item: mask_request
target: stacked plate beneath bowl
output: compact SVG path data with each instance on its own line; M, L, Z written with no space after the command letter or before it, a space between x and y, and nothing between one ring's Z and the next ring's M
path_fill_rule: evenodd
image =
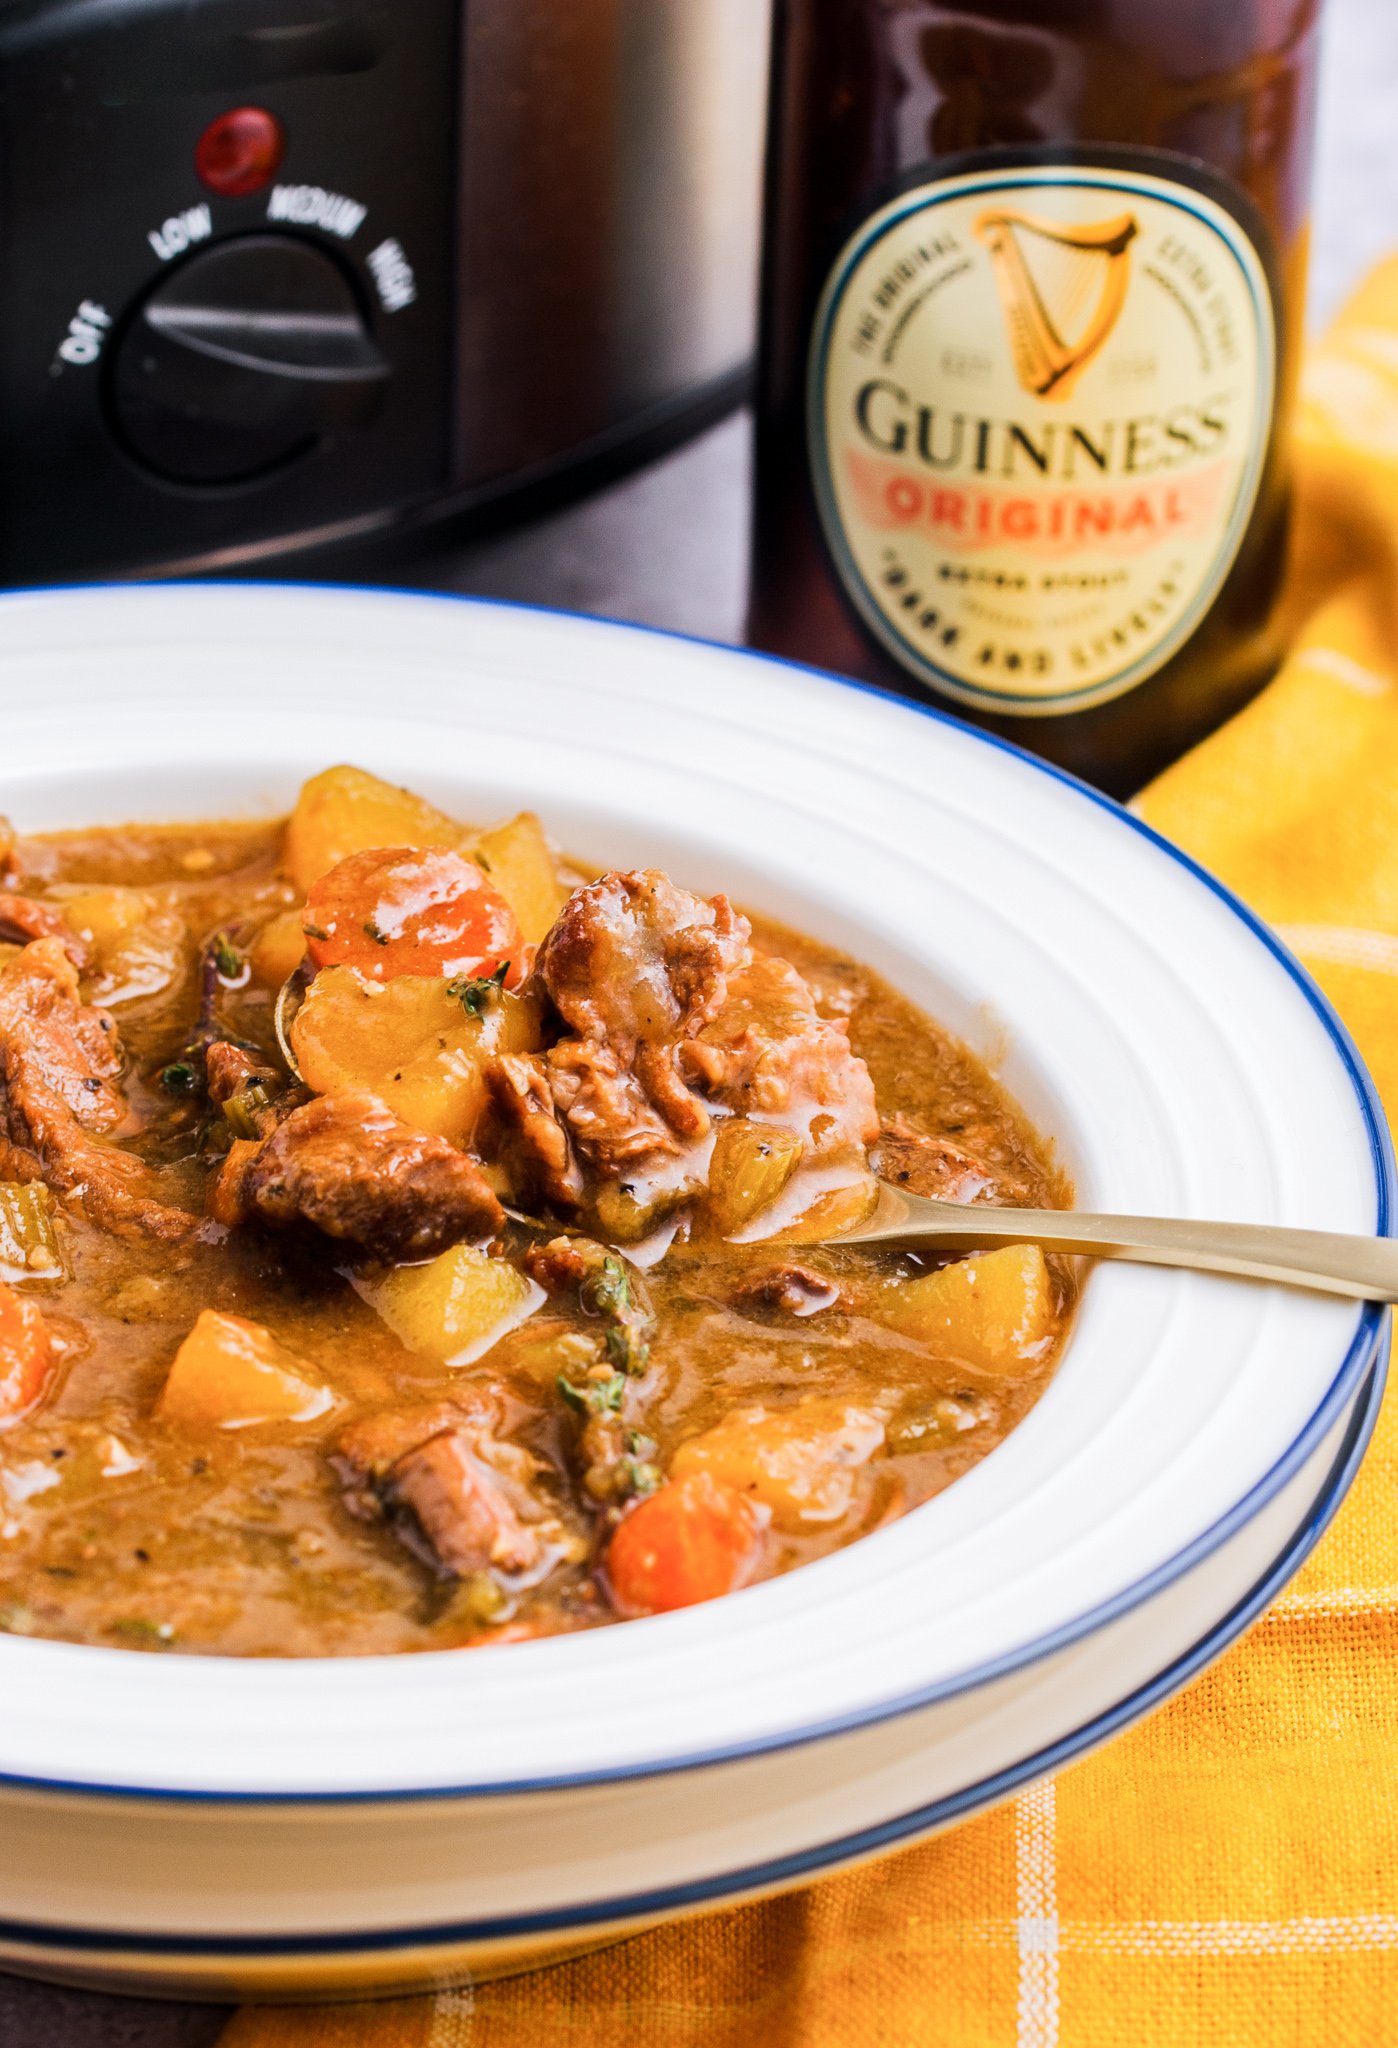
M1057 1380L1007 1444L928 1506L834 1557L711 1606L569 1639L418 1658L238 1663L0 1639L0 1956L9 1966L132 1988L322 1996L509 1968L667 1916L795 1882L972 1813L1102 1739L1182 1684L1277 1592L1342 1496L1373 1420L1385 1319L1373 1309L1193 1276L1117 1268L1094 1273ZM849 947L991 1057L1094 1207L1386 1232L1394 1170L1373 1092L1338 1022L1302 971L1232 899L1125 814L998 743L905 705L770 661L621 627L448 600L226 586L28 596L3 603L7 732L0 805L21 827L278 810L329 759L355 759L467 817L535 807L560 841L599 865L651 863Z

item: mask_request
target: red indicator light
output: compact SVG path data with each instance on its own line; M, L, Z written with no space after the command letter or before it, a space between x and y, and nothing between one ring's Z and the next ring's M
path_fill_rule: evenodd
M262 188L274 175L282 161L285 139L280 121L267 110L253 106L234 108L216 117L202 133L195 151L195 168L203 184L218 195L231 198L246 196Z

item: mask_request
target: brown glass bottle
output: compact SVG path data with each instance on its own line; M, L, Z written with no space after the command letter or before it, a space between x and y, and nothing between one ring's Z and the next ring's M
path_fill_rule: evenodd
M758 646L881 684L974 719L1120 795L1132 790L1244 703L1276 664L1273 615L1285 537L1289 477L1283 427L1302 328L1318 0L777 0L763 286L750 639Z

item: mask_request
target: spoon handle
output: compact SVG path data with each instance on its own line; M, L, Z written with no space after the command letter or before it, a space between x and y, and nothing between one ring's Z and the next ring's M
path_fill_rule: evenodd
M1241 1276L1381 1302L1398 1302L1398 1240L1271 1226L1165 1218L1140 1218L1067 1211L1021 1209L951 1203L905 1194L883 1184L880 1203L868 1225L833 1242L906 1241L947 1249L1033 1243L1047 1250Z

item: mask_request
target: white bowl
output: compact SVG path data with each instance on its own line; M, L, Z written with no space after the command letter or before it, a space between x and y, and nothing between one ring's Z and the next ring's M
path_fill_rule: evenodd
M1105 1658L1119 1704L1145 1682L1118 1623L1175 1613L1181 1651L1220 1622L1310 1516L1384 1327L1377 1309L1194 1276L1109 1267L1094 1273L1057 1380L1009 1441L937 1500L839 1555L711 1606L569 1639L424 1658L238 1663L0 1640L0 1955L100 1954L108 1971L245 1984L305 1943L306 1986L345 1982L387 1942L410 1975L425 1925L452 1926L456 1960L506 1955L724 1891L727 1873L779 1867L792 1881L836 1839L817 1790L836 1777L841 1840L928 1803L904 1793L960 1772L963 1792L1015 1763L966 1735L998 1683L1028 1704L1005 1741L1023 1758L1098 1715ZM6 742L0 803L24 827L284 809L302 776L340 758L361 761L469 817L535 806L564 843L596 862L652 862L851 948L985 1052L1061 1152L1085 1205L1386 1232L1394 1168L1372 1088L1333 1013L1297 964L1217 885L1124 812L998 742L905 704L752 655L557 614L380 593L218 586L37 594L0 604ZM1060 1727L1028 1674L1093 1641L1093 1681L1064 1679L1077 1704ZM369 1815L415 1844L421 1884L345 1847ZM216 1825L244 1838L260 1877L222 1880L189 1847ZM20 1813L44 1812L46 1884L17 1852ZM129 1882L137 1843L156 1891Z
M0 1955L8 1968L80 1985L202 1998L297 1999L378 1995L519 1971L641 1931L659 1921L780 1891L956 1825L1096 1746L1169 1698L1227 1647L1280 1591L1328 1524L1350 1483L1377 1416L1385 1374L1379 1366L1299 1472L1250 1521L1163 1591L1071 1645L970 1690L786 1749L663 1776L620 1776L563 1792L314 1804L96 1798L13 1787L3 1801L5 1882L0 1890Z

